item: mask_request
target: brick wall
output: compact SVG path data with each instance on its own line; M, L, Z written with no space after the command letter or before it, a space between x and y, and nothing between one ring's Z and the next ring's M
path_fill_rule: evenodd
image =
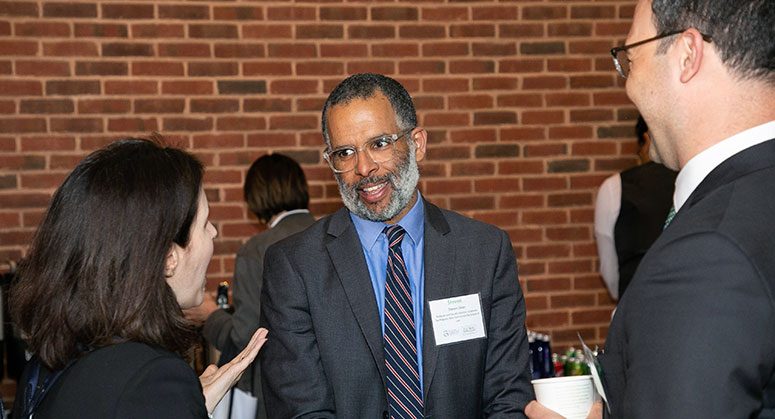
M511 237L519 261L521 286L526 293L529 329L551 332L555 347L575 344L577 330L593 343L603 343L612 304L600 280L592 227L595 190L607 175L636 163L632 128L636 115L611 64L609 49L624 40L635 0L585 1L359 1L355 0L239 1L76 1L0 1L0 261L21 258L53 190L85 154L113 140L158 131L174 142L194 151L207 165L206 185L213 221L220 233L209 272L209 286L231 277L235 252L244 240L261 230L242 202L241 187L247 167L257 156L271 152L287 152L302 163L311 184L312 210L319 217L341 207L335 181L321 157L320 110L329 91L350 73L370 71L390 75L405 85L415 99L420 121L429 131L428 159L421 165L421 189L432 202L504 228Z

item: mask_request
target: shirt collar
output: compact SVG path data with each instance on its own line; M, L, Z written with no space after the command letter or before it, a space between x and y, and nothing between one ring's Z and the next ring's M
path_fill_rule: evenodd
M272 228L274 227L283 219L291 215L302 213L309 213L309 209L296 209L288 211L287 211L278 215L271 223L268 228Z
M397 224L403 227L415 247L420 243L424 232L423 228L424 220L424 206L422 197L418 189L417 192L417 199L415 203L408 213L399 220ZM376 222L364 219L350 212L350 216L354 224L364 248L370 251L373 247L383 230L388 224L381 222Z
M770 122L751 128L726 139L712 146L693 157L681 170L676 179L676 186L673 198L674 207L677 212L708 174L724 161L743 150L771 139L775 138L775 120Z

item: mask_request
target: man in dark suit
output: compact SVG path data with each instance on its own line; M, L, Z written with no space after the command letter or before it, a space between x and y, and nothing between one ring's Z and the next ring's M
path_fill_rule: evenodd
M627 78L626 91L648 123L652 141L651 158L679 171L673 200L675 215L642 260L612 320L601 362L612 416L634 418L774 417L775 413L775 242L775 140L775 3L769 0L638 0L626 46L612 50L620 73Z
M427 132L418 125L410 96L397 81L374 73L350 76L332 91L323 109L323 132L327 147L324 155L335 175L345 207L300 233L276 244L267 251L261 325L271 328L271 337L262 351L262 376L267 410L272 417L338 417L343 418L432 417L436 418L519 417L533 396L529 373L524 300L519 286L515 256L508 235L500 229L433 206L416 190L419 174L417 163L425 156ZM391 288L403 278L406 282L398 288Z

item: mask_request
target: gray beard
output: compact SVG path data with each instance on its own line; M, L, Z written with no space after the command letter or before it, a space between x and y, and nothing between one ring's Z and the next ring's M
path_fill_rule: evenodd
M353 185L346 185L338 174L336 177L341 198L348 210L361 218L376 222L382 222L390 220L399 214L411 201L419 180L419 171L415 156L415 151L413 146L409 151L408 156L397 169L397 175L389 172L385 176L365 178ZM361 201L357 190L366 184L383 182L387 181L392 190L389 203L382 211L377 212Z

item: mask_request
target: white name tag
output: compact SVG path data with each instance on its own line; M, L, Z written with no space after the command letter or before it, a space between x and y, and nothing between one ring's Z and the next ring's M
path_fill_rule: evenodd
M428 302L432 320L436 345L443 345L486 337L479 293L467 295L432 301Z

